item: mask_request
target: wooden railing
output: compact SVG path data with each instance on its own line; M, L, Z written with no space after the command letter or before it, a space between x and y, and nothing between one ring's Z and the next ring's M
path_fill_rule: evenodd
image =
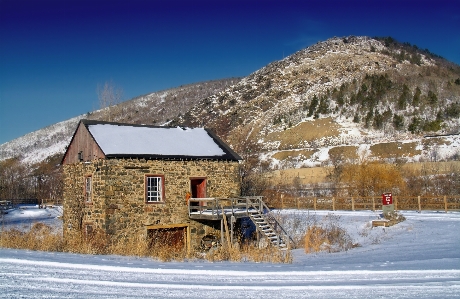
M382 196L374 197L290 197L282 195L279 199L266 199L270 207L280 209L300 209L323 210L382 210ZM460 211L460 195L453 196L449 195L445 196L417 196L413 197L407 196L393 196L393 201L395 210L415 210L419 211L423 210L450 211Z
M254 198L247 198L247 210L249 215L249 209L252 208L258 211L262 215L272 228L289 248L291 243L296 246L295 242L292 238L281 225L278 221L276 217L268 206L263 202L262 197L258 197L254 202ZM278 244L280 244L280 240L278 240ZM259 231L261 229L258 227Z
M261 196L254 196L252 197L222 198L190 198L188 202L189 215L192 215L192 213L200 215L205 213L209 215L218 217L223 215L222 214L223 209L227 213L233 214L237 212L245 211L246 213L250 208L254 208L263 211L263 202Z
M206 219L215 220L222 219L224 214L228 217L235 216L238 218L245 217L249 217L254 221L254 214L264 218L265 221L278 236L278 245L281 244L280 240L282 240L289 249L290 244L296 245L294 241L278 221L269 207L264 202L261 196L245 196L247 197L227 198L190 198L188 201L189 217L193 219ZM254 223L260 233L264 233L255 221Z

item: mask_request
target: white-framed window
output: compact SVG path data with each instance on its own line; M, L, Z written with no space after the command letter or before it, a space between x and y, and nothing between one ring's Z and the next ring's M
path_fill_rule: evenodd
M163 202L164 200L164 176L160 175L147 175L145 179L145 194L146 202L148 203Z
M85 202L92 202L92 176L86 176L85 179Z

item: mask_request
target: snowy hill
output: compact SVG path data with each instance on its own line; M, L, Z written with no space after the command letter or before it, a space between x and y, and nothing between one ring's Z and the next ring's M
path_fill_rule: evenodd
M442 159L449 159L459 155L458 140L460 125L460 68L416 47L398 43L392 39L374 39L366 37L331 38L311 46L279 61L274 62L248 76L230 88L203 100L186 113L175 119L173 124L198 125L203 124L211 128L230 143L240 155L255 150L247 148L248 140L258 144L266 159L274 167L300 167L304 165L318 165L328 160L328 151L334 147L355 146L355 152L379 143L415 143L417 153L400 150L398 154L411 160L430 159L430 153L441 148L445 149ZM427 141L425 134L455 134L448 138L441 137ZM373 158L380 159L379 153L370 152Z
M339 38L335 37L318 43L264 67L242 79L237 78L200 83L145 95L112 107L113 121L119 122L211 128L217 135L229 143L236 152L243 156L256 153L273 168L290 168L329 164L330 150L352 152L355 156L364 155L374 159L390 159L401 158L407 161L433 161L459 159L460 155L460 67L415 46L400 43L390 38L349 37ZM40 161L50 154L62 152L70 137L67 133L76 121L70 119L67 127L54 134L36 132L0 146L0 160L22 153L24 161L33 162ZM88 113L85 118L104 120L104 110ZM426 134L438 136L425 138Z
M0 160L2 160L19 156L26 163L35 163L40 162L51 156L63 153L68 145L80 119L85 118L85 115L81 115L27 134L21 137L0 145Z
M141 124L162 125L182 112L187 110L200 100L205 97L215 93L239 81L238 77L229 79L217 80L181 86L167 90L150 93L119 104L109 108L98 110L66 120L25 135L21 137L0 145L0 161L2 160L19 156L26 163L35 163L40 162L53 155L62 155L68 145L80 119L104 120L105 112L108 109L112 109L113 121Z

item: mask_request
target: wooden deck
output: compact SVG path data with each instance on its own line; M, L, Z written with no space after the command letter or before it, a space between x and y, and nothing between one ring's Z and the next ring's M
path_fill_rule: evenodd
M232 216L238 218L248 217L249 213L256 210L262 212L264 211L264 207L261 196L256 196L252 197L224 198L193 198L189 199L188 204L189 215L190 219L201 220L222 220L224 215L228 218Z
M254 196L250 197L226 198L191 198L188 202L189 215L190 219L199 220L204 220L221 221L221 242L224 243L224 227L227 234L230 229L230 244L233 244L233 225L237 218L249 217L256 227L258 233L257 238L258 241L260 236L264 236L271 244L283 250L289 249L291 244L296 244L293 240L283 228L266 204L262 201L262 196ZM230 222L230 228L227 227Z

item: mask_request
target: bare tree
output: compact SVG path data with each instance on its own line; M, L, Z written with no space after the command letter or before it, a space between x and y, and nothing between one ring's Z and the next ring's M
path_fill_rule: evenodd
M116 109L117 105L121 102L123 90L115 85L112 81L106 81L103 86L99 85L98 84L97 91L99 102L100 109L102 110L103 120L112 121L114 117L117 112Z

